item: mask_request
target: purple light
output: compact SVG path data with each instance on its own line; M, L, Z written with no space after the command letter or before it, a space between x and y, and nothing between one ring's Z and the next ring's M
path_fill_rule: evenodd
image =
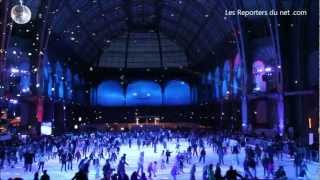
M260 68L258 69L257 70L258 73L262 73L263 71L264 70Z
M19 69L15 68L11 68L11 73L19 73Z
M260 91L262 89L260 87L256 87L255 86L254 91Z
M272 71L272 68L270 67L266 67L265 69L265 73L266 71L267 73Z
M18 100L14 99L10 99L9 102L13 104L17 104L18 102Z
M24 93L29 92L31 90L28 88L23 88L22 91Z
M283 96L280 95L278 98L277 107L278 118L278 122L279 134L282 136L284 132L284 109Z

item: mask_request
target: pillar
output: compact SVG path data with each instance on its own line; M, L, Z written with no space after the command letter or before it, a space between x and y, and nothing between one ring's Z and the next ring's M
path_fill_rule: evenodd
M240 55L241 61L240 65L242 70L241 79L241 112L242 126L242 130L243 132L247 132L249 126L248 117L248 107L247 86L247 78L248 80L247 64L246 43L246 32L244 28L243 21L242 17L238 16L235 16L236 20L235 18L236 23L233 28L237 42L237 47ZM239 1L235 0L233 1L234 5L234 9L240 9L244 6Z
M279 134L281 137L283 134L285 129L283 128L285 128L284 115L284 98L282 94L278 94L277 101L277 126Z
M248 130L248 111L247 96L242 96L241 99L241 113L242 125L241 123L242 129L244 132Z
M7 82L6 81L6 50L9 42L9 38L11 34L12 27L12 23L8 23L11 21L9 15L9 0L2 0L2 1L0 4L0 91L1 89L0 94L3 95L5 91Z
M285 129L285 119L284 115L285 115L284 101L283 80L283 68L281 68L282 64L283 64L281 51L280 42L280 36L278 28L278 16L274 16L270 17L266 17L269 19L267 19L269 23L270 33L272 40L273 45L276 53L276 65L281 67L279 69L278 67L276 71L277 75L277 85L276 106L276 112L277 114L276 119L277 117L276 124L273 126L281 137L284 133ZM274 9L279 10L280 8L278 2L275 1L277 0L272 0L271 2L273 10Z

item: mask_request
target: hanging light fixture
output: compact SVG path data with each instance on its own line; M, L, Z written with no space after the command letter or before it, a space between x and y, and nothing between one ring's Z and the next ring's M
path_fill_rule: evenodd
M31 12L30 8L24 5L22 0L19 0L19 4L16 5L12 7L11 12L11 17L15 23L20 24L24 24L28 23L31 19Z

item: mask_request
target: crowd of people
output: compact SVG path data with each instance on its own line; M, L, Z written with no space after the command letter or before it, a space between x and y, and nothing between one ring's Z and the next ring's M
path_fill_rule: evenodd
M46 162L51 159L59 159L60 167L61 172L77 170L74 176L69 178L75 180L86 180L90 170L94 169L96 179L109 180L145 180L154 179L159 171L169 169L171 179L179 179L179 175L189 173L191 180L200 179L196 176L196 172L202 167L202 180L208 180L225 179L229 180L238 179L257 179L257 174L256 170L257 166L263 166L265 178L274 179L288 179L284 167L280 166L275 170L274 161L282 159L284 149L284 141L281 137L277 137L268 143L262 144L256 144L248 143L246 136L239 134L214 133L202 132L174 131L162 129L137 129L126 132L122 131L100 132L75 134L68 134L61 136L44 136L32 138L29 137L16 139L9 142L2 142L0 149L0 168L9 167L14 168L17 163L24 162L24 168L26 172L34 172L34 180L48 180L50 171L47 167ZM305 177L308 175L307 170L307 165L304 159L305 154L302 147L297 146L293 143L288 143L288 151L294 160L294 164L296 171L296 177ZM137 147L139 152L138 156L137 169L128 175L126 168L129 164L127 161L127 154L119 154L123 145L128 145L130 148ZM224 175L221 169L221 165L227 165L224 160L225 154L232 154L235 164L242 165L243 171L238 170L231 165ZM154 153L161 152L160 158L158 159L145 159L145 148L152 148ZM218 162L207 161L207 151L214 151L218 158ZM244 162L240 161L239 155L241 151L245 152ZM168 149L168 143L175 143L175 149ZM187 146L181 146L181 142L187 142ZM189 172L186 171L186 166L191 167ZM148 165L144 167L146 160ZM42 176L38 177L41 171Z

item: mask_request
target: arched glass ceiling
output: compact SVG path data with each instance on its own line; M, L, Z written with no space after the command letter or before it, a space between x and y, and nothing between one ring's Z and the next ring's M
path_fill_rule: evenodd
M98 63L98 67L119 68L142 68L177 67L175 68L187 66L187 58L185 53L183 49L179 47L173 42L169 40L166 36L156 32L148 32L146 33L128 33L112 41L111 45L105 49Z
M60 40L72 47L74 51L85 60L92 63L100 57L105 47L111 45L113 39L122 35L126 32L161 32L184 49L190 59L199 61L215 50L215 47L219 45L226 37L232 29L229 20L224 17L224 10L229 6L225 0L65 0L62 4L59 10L53 21L53 32L61 36Z

